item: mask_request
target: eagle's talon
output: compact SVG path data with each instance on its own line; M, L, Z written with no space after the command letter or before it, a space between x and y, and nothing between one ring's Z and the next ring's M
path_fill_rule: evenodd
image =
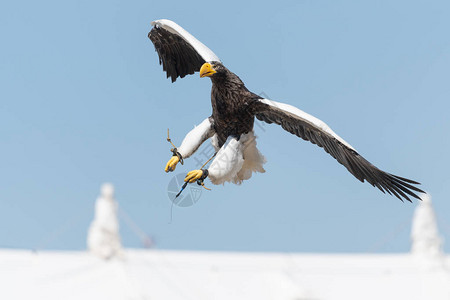
M205 178L203 175L204 175L204 171L202 170L194 170L189 172L188 172L184 180L186 182L192 183L200 179Z
M176 166L179 161L179 157L177 156L172 156L171 158L166 165L165 170L165 172L170 172L175 170L176 168Z

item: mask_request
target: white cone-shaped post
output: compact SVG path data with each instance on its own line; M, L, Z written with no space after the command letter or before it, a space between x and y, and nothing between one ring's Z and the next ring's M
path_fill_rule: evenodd
M118 205L114 198L114 188L112 184L106 183L101 186L101 195L97 198L95 208L95 216L90 226L87 241L89 251L98 256L105 259L111 258L122 253L121 239L119 233L118 210Z
M411 237L412 242L411 253L418 258L424 261L431 262L437 262L441 260L443 256L442 243L442 239L439 233L437 225L436 216L431 203L431 196L427 194L423 194L420 199L424 200L418 205L414 214L412 226Z

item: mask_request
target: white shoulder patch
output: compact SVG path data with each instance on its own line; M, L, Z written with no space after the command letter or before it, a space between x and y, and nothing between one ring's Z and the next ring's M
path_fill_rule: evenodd
M216 54L206 46L198 40L183 28L174 22L170 20L164 19L159 19L161 20L156 20L151 23L152 26L160 27L165 29L172 33L179 35L181 37L195 49L203 59L207 62L217 61L220 62L220 60Z
M291 105L282 103L267 99L260 99L260 101L268 105L276 107L283 110L291 113L313 124L321 130L329 134L335 138L340 142L352 150L356 151L352 146L339 136L325 123L319 119L295 107Z

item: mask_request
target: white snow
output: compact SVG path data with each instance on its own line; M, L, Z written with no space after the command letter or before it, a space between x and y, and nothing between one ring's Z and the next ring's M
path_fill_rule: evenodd
M0 250L0 281L2 285L0 292L0 299L44 299L48 300L95 299L121 300L130 299L266 299L288 300L313 299L377 300L381 299L436 300L450 299L450 273L443 268L430 271L424 270L417 266L411 254L389 255L353 255L270 253L241 253L144 250L125 250L124 260L115 259L104 261L86 252L47 252L37 253L15 250ZM450 261L447 256L447 265Z
M435 260L432 268L423 268L423 259L435 257L436 247L419 247L424 241L426 245L442 245L434 238L439 236L434 218L431 202L427 199L417 207L412 233L413 242L411 254L311 254L289 253L246 253L123 249L123 255L106 260L85 251L72 252L54 251L35 252L23 250L0 250L0 299L28 300L33 299L58 300L129 300L164 299L227 300L231 299L286 300L397 300L401 299L416 300L450 300L450 257L439 251L440 260ZM98 202L113 200L112 186L104 185ZM96 220L111 221L111 207L117 206L110 206L106 215L96 214ZM113 222L106 222L108 229L117 228L116 217Z
M122 249L119 232L118 209L118 205L114 198L114 188L112 184L106 183L101 186L101 195L97 198L95 208L95 216L93 222L92 222L88 232L87 244L90 251L101 258L108 259L116 255L120 255Z
M414 214L411 233L411 240L412 244L411 248L411 252L415 257L418 263L419 263L426 268L434 268L442 264L443 254L442 246L443 240L439 233L436 218L431 201L431 196L428 194L422 194L421 197L422 201L419 204Z

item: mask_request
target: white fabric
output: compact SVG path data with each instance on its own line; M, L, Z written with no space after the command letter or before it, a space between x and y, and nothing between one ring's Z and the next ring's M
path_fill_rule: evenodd
M181 146L178 148L178 152L182 155L183 158L187 158L191 156L200 146L205 140L209 138L214 134L214 130L213 130L211 121L207 117L202 123L197 126L187 134L182 142Z
M167 30L172 33L179 35L181 37L193 47L206 62L216 61L220 62L220 60L215 53L202 43L193 36L183 28L174 22L166 19L162 19L160 20L156 20L150 23L153 26L158 26L163 28Z
M263 165L266 161L264 157L256 147L256 138L253 132L241 135L239 141L234 137L229 137L226 142L218 152L215 158L208 169L210 181L214 184L222 184L226 182L232 182L236 184L241 184L243 180L251 178L253 172L265 172ZM215 135L212 140L213 144L217 150L217 138Z
M291 113L311 123L317 127L321 130L331 135L343 144L349 148L356 151L352 146L339 136L325 123L319 119L295 107L291 105L282 103L267 99L260 99L260 101L268 105L273 106Z

